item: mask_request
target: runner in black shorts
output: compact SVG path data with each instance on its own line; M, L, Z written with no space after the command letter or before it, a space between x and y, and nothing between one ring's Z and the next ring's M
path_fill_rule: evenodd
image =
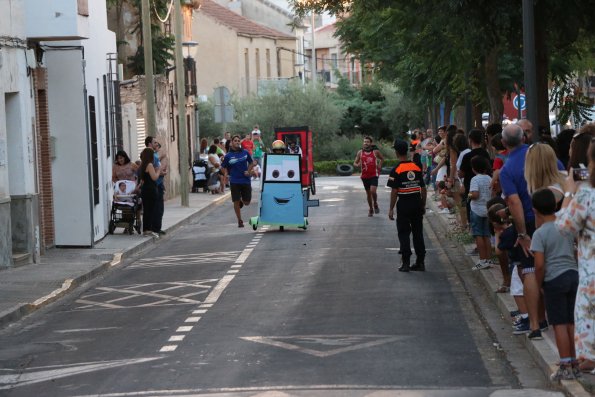
M252 158L247 150L241 148L241 138L236 134L232 139L229 152L225 156L221 165L226 177L230 175L230 187L232 199L234 205L234 209L238 222L238 227L245 227L241 216L241 208L245 205L249 205L251 200L251 172L256 163Z
M366 136L363 141L363 147L357 154L353 164L356 167L361 167L361 178L366 192L367 200L369 207L368 216L371 217L374 213L379 214L379 207L377 201L377 191L378 181L384 158L383 156L376 146L372 145L372 137Z

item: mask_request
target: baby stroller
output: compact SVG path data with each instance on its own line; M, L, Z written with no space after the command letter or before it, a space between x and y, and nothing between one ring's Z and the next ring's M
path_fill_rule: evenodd
M109 234L113 234L117 226L118 227L124 227L126 232L130 235L132 235L135 229L140 235L141 231L141 219L138 215L140 207L140 199L134 192L136 188L136 184L134 181L124 180L115 182L114 187L114 200L112 204L111 217L109 224Z
M202 159L197 159L199 160L194 161L192 168L193 179L192 192L197 194L202 187L204 193L208 191L207 183L209 178L208 165L206 161Z

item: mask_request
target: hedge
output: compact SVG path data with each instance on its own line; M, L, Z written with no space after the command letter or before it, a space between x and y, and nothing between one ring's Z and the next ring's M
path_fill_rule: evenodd
M314 162L314 171L320 175L332 175L332 176L336 175L336 167L341 164L353 164L353 158L348 160L319 161ZM383 163L383 167L390 166L396 166L400 160L397 159L386 159ZM359 174L360 170L356 168L353 174Z

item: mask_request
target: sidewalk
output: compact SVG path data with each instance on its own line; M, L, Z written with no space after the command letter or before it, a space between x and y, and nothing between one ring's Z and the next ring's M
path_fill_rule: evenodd
M92 248L54 248L47 251L38 264L32 264L0 271L0 328L15 321L64 295L81 284L117 265L124 259L137 253L156 242L155 238L137 234L131 235L123 234L123 228L118 228L113 235L107 235ZM188 222L229 197L229 193L222 195L215 195L204 193L190 193L188 208L181 206L179 197L166 201L162 229L169 233Z
M515 336L522 339L527 349L544 372L548 379L551 374L556 371L559 358L555 342L553 327L551 325L548 330L543 333L544 340L534 341L529 340L525 335ZM510 319L510 312L517 309L512 296L508 293L497 293L495 292L502 283L502 274L499 266L496 265L491 268L472 272L477 274L485 286L487 291L492 291L491 296L498 307L504 319ZM582 379L580 381L561 381L561 387L567 395L578 397L591 396L595 388L595 375L583 374ZM439 214L438 202L432 200L431 196L432 192L428 192L428 207L439 220L449 229L449 224L456 219L456 215L452 214ZM478 262L479 256L468 256L463 253L460 258L468 262L470 271L473 265ZM474 243L470 244L461 244L461 249L469 251L476 247ZM510 331L512 334L512 326Z

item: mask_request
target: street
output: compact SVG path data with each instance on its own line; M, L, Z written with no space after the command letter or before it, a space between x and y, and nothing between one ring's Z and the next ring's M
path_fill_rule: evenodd
M524 388L543 389L526 395L548 395L545 377L521 354L507 355L495 347L494 335L476 308L496 312L486 300L473 304L445 250L445 237L426 220L427 272L398 273L399 258L395 224L387 219L389 194L384 176L378 190L381 213L368 219L363 188L358 177L317 178L319 207L309 209L309 229L248 228L247 217L258 214L257 187L253 186L254 202L243 210L246 228L238 228L229 200L203 216L162 239L148 251L83 286L65 298L0 331L0 396L175 396L207 395L262 396L315 395L334 396L393 395L464 396L513 395ZM509 327L504 318L498 326Z

